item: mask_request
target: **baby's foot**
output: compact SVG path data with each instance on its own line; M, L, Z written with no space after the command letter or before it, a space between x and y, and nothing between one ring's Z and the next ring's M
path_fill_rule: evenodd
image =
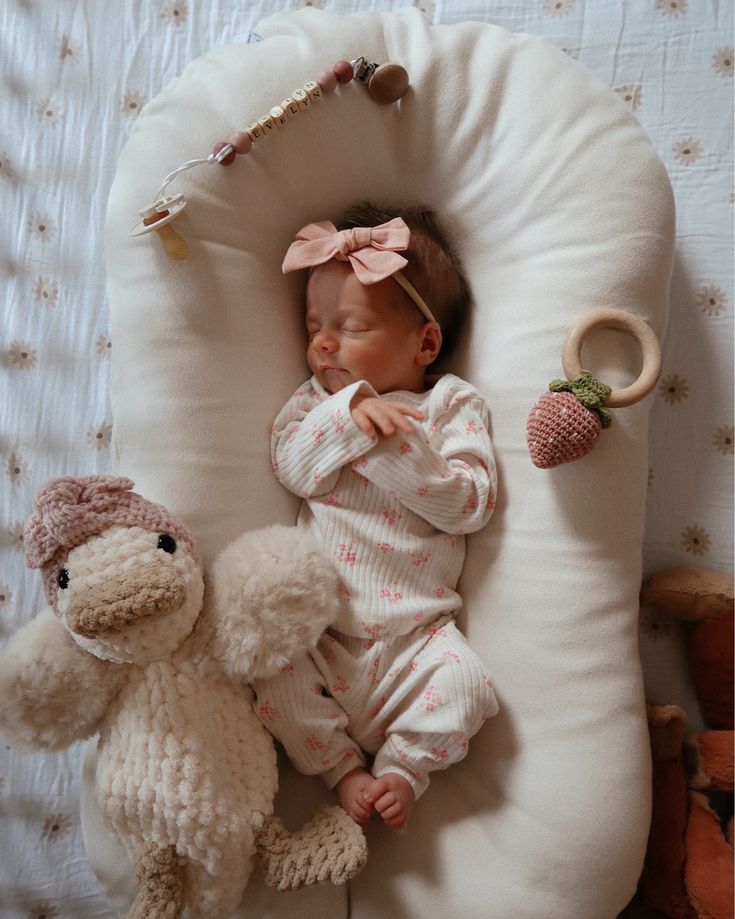
M408 781L397 773L386 773L372 781L364 794L366 802L380 814L387 826L393 829L404 829L407 825L415 800L415 795L412 787Z
M366 825L373 811L373 806L366 801L365 793L370 784L374 781L372 775L364 768L358 767L345 774L338 782L334 788L341 806L360 826Z

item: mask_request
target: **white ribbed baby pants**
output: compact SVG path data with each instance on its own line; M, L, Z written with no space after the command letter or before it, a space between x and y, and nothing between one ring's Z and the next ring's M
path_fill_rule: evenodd
M388 772L398 773L411 783L417 799L429 784L428 774L465 758L470 738L498 708L492 684L482 664L449 615L429 625L423 625L406 635L376 640L344 635L328 629L312 656L302 656L273 678L256 681L256 712L267 728L283 745L295 767L305 774L321 774L328 786L333 787L344 774L367 762L363 751L375 757L371 772L377 777Z

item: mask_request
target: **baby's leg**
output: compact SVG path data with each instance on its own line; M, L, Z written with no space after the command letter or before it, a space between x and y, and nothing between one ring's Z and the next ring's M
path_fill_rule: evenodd
M256 680L253 685L256 695L255 712L268 730L284 747L291 761L300 772L310 775L319 774L330 788L334 788L347 773L365 765L365 757L357 744L346 732L348 717L327 689L327 682L310 656L303 654L273 678Z
M394 685L394 697L405 704L392 710L385 732L385 741L377 753L373 769L376 780L386 779L388 783L372 785L367 798L384 817L388 825L408 819L413 802L406 796L404 783L410 787L416 800L428 786L430 773L460 761L467 753L469 740L487 719L497 712L497 703L491 683L481 662L453 621L431 630L420 644L408 667L404 668L400 685ZM379 804L382 793L392 793L397 799L389 805L391 817L387 817L388 807ZM395 782L395 775L403 782Z

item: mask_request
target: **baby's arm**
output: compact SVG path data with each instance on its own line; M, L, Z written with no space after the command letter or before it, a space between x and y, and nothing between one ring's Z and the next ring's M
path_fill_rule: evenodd
M280 482L299 497L308 498L328 493L333 487L341 468L372 448L376 440L358 427L351 415L351 402L357 395L376 396L374 390L365 382L355 383L330 396L321 397L311 383L307 382L297 390L278 415L272 428L271 453L273 471Z
M403 504L439 530L449 533L469 533L480 529L486 524L495 506L496 474L492 448L488 432L488 415L485 403L476 391L468 387L447 392L448 405L428 420L429 434L416 422L405 419L412 432L404 437L402 428L393 436L383 437L373 449L355 465L357 471L376 485L391 493Z

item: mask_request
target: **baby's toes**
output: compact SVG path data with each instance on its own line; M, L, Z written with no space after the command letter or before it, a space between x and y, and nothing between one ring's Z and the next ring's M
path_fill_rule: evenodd
M404 829L407 825L407 819L402 812L397 816L390 818L383 814L382 818L387 827L393 830L399 830Z
M372 807L359 801L353 803L353 811L352 816L357 822L363 824L367 823L372 813Z
M385 792L375 803L375 810L385 819L390 811L392 815L396 810L401 812L402 808L399 800L394 792Z
M375 807L378 801L382 799L388 792L388 784L386 780L382 779L373 779L363 791L363 798L368 806Z
M376 807L381 817L386 825L393 829L401 829L406 825L407 821L406 816L402 802L392 793L384 796L381 801L385 805L381 808Z

